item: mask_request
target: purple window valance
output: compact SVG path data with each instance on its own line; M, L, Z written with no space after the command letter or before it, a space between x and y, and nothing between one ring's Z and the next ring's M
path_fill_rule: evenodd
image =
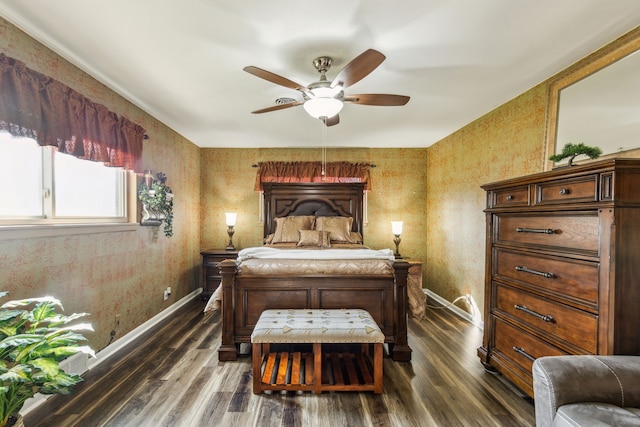
M110 111L104 106L93 102L81 94L56 80L30 69L22 62L0 53L0 130L7 130L13 135L33 138L42 146L56 146L60 152L70 154L83 159L103 162L105 165L140 171L139 167L145 130L140 126Z

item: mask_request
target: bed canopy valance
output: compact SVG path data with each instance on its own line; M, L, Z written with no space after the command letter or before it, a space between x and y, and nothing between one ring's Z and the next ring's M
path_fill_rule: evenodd
M263 191L263 183L298 183L309 182L340 183L365 183L365 190L370 190L371 181L369 171L371 167L376 167L368 163L353 163L344 161L334 162L306 161L287 162L277 161L271 161L267 162L261 162L254 166L258 168L256 178L255 191Z

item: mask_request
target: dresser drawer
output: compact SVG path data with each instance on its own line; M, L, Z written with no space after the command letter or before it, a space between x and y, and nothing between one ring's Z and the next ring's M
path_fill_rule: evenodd
M237 259L237 252L228 252L230 253L210 254L203 254L203 266L209 266L217 268L218 264L224 260L229 259Z
M516 187L505 189L497 190L489 192L488 207L497 207L520 206L529 206L529 185L526 186Z
M502 357L507 359L525 371L531 373L533 360L543 356L547 356L566 355L567 353L537 337L498 318L494 318L494 351L500 353Z
M535 185L536 204L550 204L569 203L594 202L598 200L597 185L599 174L593 174L580 177L540 183Z
M561 257L557 257L538 254L500 249L494 249L494 278L501 278L521 283L583 304L593 310L597 310L598 294L598 263Z
M548 247L553 247L563 250L574 250L582 252L592 252L596 257L599 249L599 220L597 211L587 211L561 214L518 214L494 215L494 242L527 245L540 245Z
M597 316L562 304L547 300L517 289L498 284L493 285L497 291L495 309L500 312L544 333L552 335L557 339L579 348L586 352L595 354L597 350Z

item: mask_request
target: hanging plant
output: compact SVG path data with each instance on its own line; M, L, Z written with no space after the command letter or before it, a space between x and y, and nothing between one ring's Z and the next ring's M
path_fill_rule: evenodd
M166 175L159 173L158 176L160 180L152 182L150 186L144 180L138 190L138 198L142 204L142 211L141 225L158 226L164 222L164 235L170 238L173 234L173 230L172 226L173 220L173 194L170 188L165 185Z

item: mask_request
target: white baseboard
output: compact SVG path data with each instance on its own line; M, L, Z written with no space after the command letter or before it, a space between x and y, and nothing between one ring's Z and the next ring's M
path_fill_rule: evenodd
M81 375L92 369L107 360L119 351L135 340L143 334L154 327L166 318L190 302L198 295L202 292L202 288L198 288L125 335L97 353L95 358L89 358L89 356L83 353L78 353L69 357L59 364L65 372ZM20 412L23 416L37 407L53 395L46 395L36 394L34 397L26 401Z
M193 298L202 292L202 288L198 288L181 299L142 324L96 354L97 357L88 359L88 368L89 370L103 362L146 332L151 329L173 313L177 311L185 305L193 300Z
M458 316L470 322L482 330L484 327L484 323L481 317L481 313L474 301L471 308L474 313L473 314L461 309L444 298L432 291L428 289L423 289L423 290L427 296L427 303L430 298L434 300L439 304Z

